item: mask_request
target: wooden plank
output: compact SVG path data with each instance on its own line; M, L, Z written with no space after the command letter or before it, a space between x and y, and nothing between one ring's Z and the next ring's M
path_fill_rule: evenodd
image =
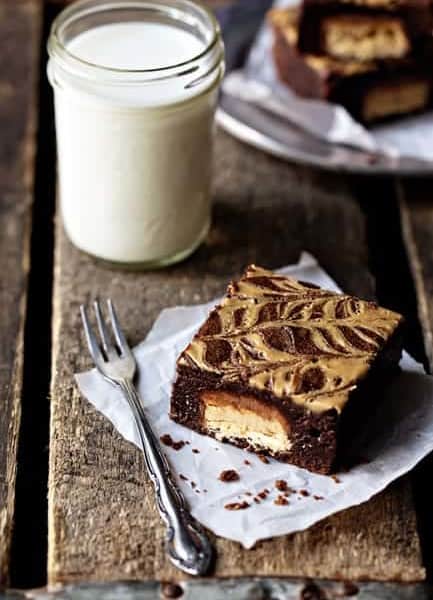
M144 472L140 453L119 437L110 424L79 396L72 375L90 365L79 322L78 305L100 295L112 297L120 308L121 318L131 342L140 341L161 309L171 305L203 302L221 294L227 282L249 262L275 267L295 261L301 249L309 249L347 291L370 297L374 285L367 269L364 217L349 191L349 182L340 176L323 174L290 166L247 147L220 132L217 138L214 225L206 243L189 261L163 271L139 274L117 272L101 267L72 247L57 223L54 330L49 498L49 583L134 578L164 580L182 577L169 564L164 553L163 530L155 509L152 490ZM261 543L246 552L238 544L220 539L215 540L218 556L215 574L219 577L242 576L286 576L390 580L422 580L424 576L410 488L407 479L402 479L370 502L332 517L305 532Z
M22 385L23 345L23 334L25 315L27 278L29 263L29 249L35 139L36 78L39 59L40 21L41 13L39 0L23 0L18 3L0 0L0 38L1 42L0 65L0 259L0 491L0 585L7 583L14 505L14 490L16 474L16 456L20 417L20 397Z
M425 349L431 371L433 367L433 254L432 250L433 228L433 193L432 189L433 179L414 179L399 183L398 188L402 228L411 269L417 293L419 319L423 329Z

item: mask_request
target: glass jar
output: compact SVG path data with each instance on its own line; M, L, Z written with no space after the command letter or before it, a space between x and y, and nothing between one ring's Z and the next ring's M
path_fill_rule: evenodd
M48 43L49 56L48 75L54 91L61 211L66 232L73 243L83 251L106 261L129 267L156 268L179 261L194 251L207 234L210 223L210 189L213 125L218 89L224 70L224 49L217 20L207 8L190 0L80 0L62 11L53 24Z

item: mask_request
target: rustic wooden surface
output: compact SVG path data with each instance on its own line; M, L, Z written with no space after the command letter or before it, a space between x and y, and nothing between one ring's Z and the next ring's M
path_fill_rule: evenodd
M22 387L23 338L29 253L35 138L36 79L38 64L38 49L40 30L40 3L36 0L22 0L18 3L13 3L8 0L0 0L0 129L0 306L0 585L6 583L8 576L9 555L13 523L14 489L16 474L16 457L20 418L20 395Z
M148 581L129 581L98 583L69 584L63 587L61 591L55 590L38 589L23 593L15 592L9 600L149 600L176 598L184 600L222 600L227 598L234 600L319 600L351 598L358 600L432 600L432 587L425 583L403 585L396 583L368 582L335 582L327 580L283 579L279 578L219 579L205 578L207 579L192 579L179 583Z
M295 261L301 249L310 250L346 290L367 297L373 295L373 281L367 270L367 254L363 216L344 178L292 167L247 147L219 132L217 139L214 225L207 241L194 257L182 264L164 271L141 274L116 272L99 266L72 247L57 223L53 337L53 362L49 496L49 549L48 574L50 583L92 580L112 580L129 578L168 579L181 577L166 561L163 543L164 530L154 507L152 488L144 472L140 453L117 434L109 423L81 398L73 382L73 373L90 366L79 320L78 307L99 295L112 297L118 306L122 322L132 343L141 340L161 309L170 305L203 302L221 294L228 280L251 262L274 268ZM305 576L333 578L392 580L422 580L424 576L410 486L407 479L402 479L368 503L335 516L302 533L261 543L248 552L237 544L220 539L216 540L218 558L215 574L219 576Z
M417 179L398 183L398 187L403 234L417 293L419 317L423 328L426 354L429 362L430 370L433 370L433 179Z

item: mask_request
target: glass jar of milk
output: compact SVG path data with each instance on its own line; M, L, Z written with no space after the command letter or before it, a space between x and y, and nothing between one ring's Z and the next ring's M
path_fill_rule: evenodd
M83 251L109 262L131 267L154 268L174 263L189 255L206 236L210 222L210 188L213 122L218 88L224 69L224 51L218 24L211 11L191 0L81 0L66 8L53 23L48 45L49 56L48 75L55 92L55 106L61 210L66 231L73 243Z

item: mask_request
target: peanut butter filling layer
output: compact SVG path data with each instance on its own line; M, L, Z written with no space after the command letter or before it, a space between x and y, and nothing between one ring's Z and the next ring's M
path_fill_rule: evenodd
M429 102L430 92L430 82L421 80L419 81L412 81L402 82L397 85L388 85L375 88L369 91L365 99L363 110L363 117L366 122L384 117L390 114L404 114L425 108Z
M289 437L289 426L287 422L278 410L271 406L260 402L254 398L243 395L230 394L226 392L204 392L201 397L204 408L203 425L206 430L213 433L217 439L240 439L244 440L257 449L266 449L272 453L288 452L292 446Z
M179 364L217 375L222 384L241 384L259 392L270 392L283 403L289 400L316 413L332 409L341 412L350 394L368 371L375 358L400 323L401 316L373 303L334 293L271 272L252 265L240 280L229 286L228 294L219 306L214 309L201 329L179 359ZM205 419L216 419L214 408ZM218 395L211 404L216 406L223 398ZM235 410L234 404L225 398L224 404ZM246 407L242 408L256 413L258 408Z
M321 31L324 49L326 53L337 58L364 61L368 61L380 59L401 58L407 55L410 50L410 43L401 19L395 17L383 18L364 16L357 16L339 15L324 19L321 25Z

